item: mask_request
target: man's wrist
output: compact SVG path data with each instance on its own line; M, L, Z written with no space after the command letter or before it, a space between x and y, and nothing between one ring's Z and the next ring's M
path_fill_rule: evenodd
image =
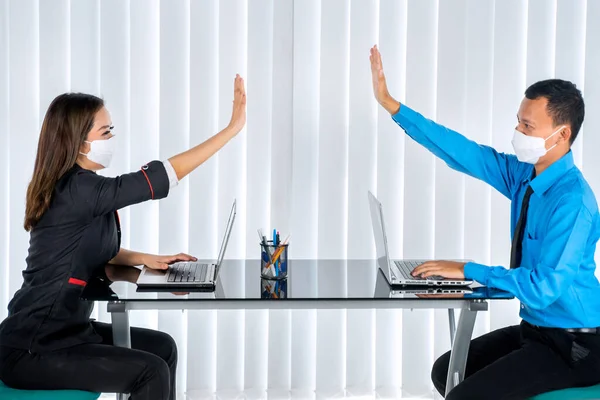
M380 103L384 109L390 113L390 115L394 115L399 111L400 107L400 103L394 99L391 95L388 94Z

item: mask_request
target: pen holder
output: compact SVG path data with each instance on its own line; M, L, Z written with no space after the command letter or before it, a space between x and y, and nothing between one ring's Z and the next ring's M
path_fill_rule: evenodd
M283 299L287 298L287 292L288 294L287 285L287 279L267 279L261 278L261 299Z
M287 277L288 269L288 244L281 244L278 246L274 245L272 241L267 241L266 244L261 242L261 277L267 279L284 279Z

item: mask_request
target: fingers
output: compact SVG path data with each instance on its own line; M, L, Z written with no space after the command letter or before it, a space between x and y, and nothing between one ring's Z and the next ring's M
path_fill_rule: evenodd
M179 254L175 256L173 256L179 260L184 261L197 261L197 258L187 254L183 253L179 253Z
M370 60L372 64L372 66L379 68L381 68L382 65L381 54L376 44L371 48L370 53Z
M245 92L244 79L238 74L237 73L234 82L234 94L240 96L240 97L245 95Z
M163 262L157 262L156 265L157 268L155 269L164 270L165 270L169 268L169 265L167 263Z
M439 269L433 269L423 272L421 276L424 278L435 275L440 276L446 276L444 275L444 271L445 270L437 268Z
M371 65L372 70L374 71L378 69L378 55L377 57L378 51L376 46L375 46L371 48L370 52L370 56L369 58Z
M414 277L420 275L424 277L428 276L433 275L433 274L429 272L438 271L440 268L439 264L435 261L428 261L416 267L411 273Z
M245 106L246 102L246 94L245 90L244 79L238 74L236 74L235 82L234 87L234 101L233 99L234 106L237 105Z

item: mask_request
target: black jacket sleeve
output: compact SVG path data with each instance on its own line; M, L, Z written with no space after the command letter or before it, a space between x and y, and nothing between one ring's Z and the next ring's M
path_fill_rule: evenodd
M110 213L122 208L149 200L165 198L169 192L169 179L163 163L159 161L153 161L143 166L138 171L112 178L101 176L91 171L85 170L78 171L72 179L71 192L78 205L82 206L94 217Z

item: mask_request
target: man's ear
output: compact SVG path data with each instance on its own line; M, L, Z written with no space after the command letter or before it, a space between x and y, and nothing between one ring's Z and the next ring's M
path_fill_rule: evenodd
M561 137L561 139L568 143L570 143L571 133L572 135L571 129L569 126L565 126L561 132L559 133Z

